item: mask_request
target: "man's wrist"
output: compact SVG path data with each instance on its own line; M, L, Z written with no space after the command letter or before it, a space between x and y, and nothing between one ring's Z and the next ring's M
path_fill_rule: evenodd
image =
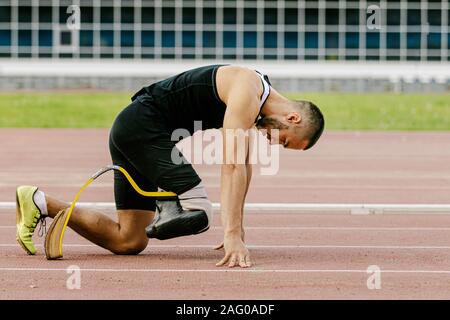
M242 228L240 226L239 228L227 229L224 233L225 237L241 237L242 232Z

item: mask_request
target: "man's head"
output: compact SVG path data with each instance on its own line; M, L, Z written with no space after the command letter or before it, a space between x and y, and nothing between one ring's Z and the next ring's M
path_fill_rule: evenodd
M256 125L258 129L263 129L267 130L267 137L271 142L271 144L281 144L286 148L304 150L311 148L319 139L324 129L324 118L319 108L313 102L298 100L290 100L288 108L289 112L282 114L273 114L260 118Z

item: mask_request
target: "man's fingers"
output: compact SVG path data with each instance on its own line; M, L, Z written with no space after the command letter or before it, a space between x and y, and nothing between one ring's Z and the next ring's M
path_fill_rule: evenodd
M252 265L250 258L250 257L248 254L245 258L245 261L246 267L251 267Z
M231 268L237 265L238 263L238 259L237 254L236 256L235 254L231 256L230 262L228 266L229 267Z
M240 267L245 268L247 267L246 260L246 256L241 256L240 258L239 265Z
M243 268L251 267L252 264L251 263L249 254L245 254L247 255L243 255L240 257L239 266Z
M229 267L232 267L239 266L243 268L246 268L251 266L250 256L247 254L242 253L237 255L232 255L232 256L229 263Z
M226 264L229 259L230 255L231 254L226 254L224 258L218 263L217 262L216 266L222 266Z

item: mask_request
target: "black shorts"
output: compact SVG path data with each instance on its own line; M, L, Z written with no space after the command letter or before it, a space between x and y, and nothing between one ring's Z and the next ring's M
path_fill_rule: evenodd
M191 189L202 181L190 163L186 160L175 146L176 142L171 140L171 130L167 129L164 118L156 106L142 104L138 100L134 100L131 104L124 109L117 117L111 129L109 141L110 152L113 164L124 167L142 190L147 191L157 191L158 186L166 191L170 191L180 194ZM142 196L135 191L121 172L114 171L114 189L116 209L125 209L155 210L155 198ZM175 150L182 158L182 163L172 161L171 155Z

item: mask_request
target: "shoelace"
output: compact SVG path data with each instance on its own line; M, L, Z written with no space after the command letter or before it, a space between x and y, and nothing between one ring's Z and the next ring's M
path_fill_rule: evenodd
M38 236L41 237L42 237L47 234L46 219L46 217L41 217L38 222L39 224Z

